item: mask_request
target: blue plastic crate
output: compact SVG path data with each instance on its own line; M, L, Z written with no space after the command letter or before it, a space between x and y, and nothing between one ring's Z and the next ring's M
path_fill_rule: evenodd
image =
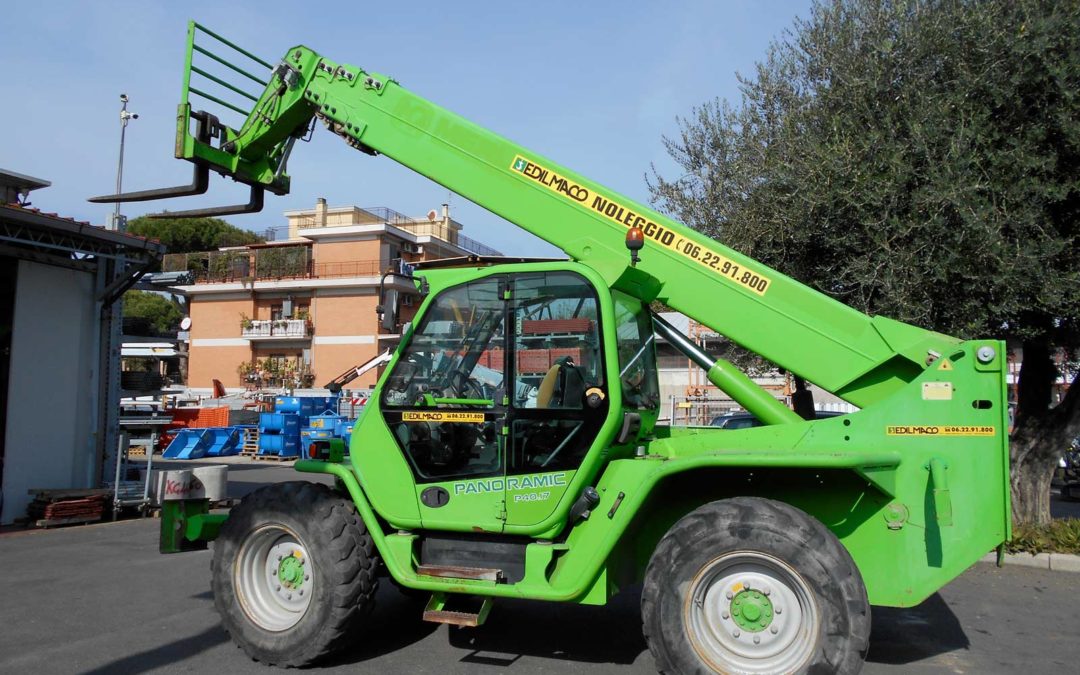
M341 419L343 419L342 416L330 413L317 414L309 417L307 427L312 428L323 428L333 430Z
M300 445L300 438L291 436L281 435L260 435L259 440L259 453L264 455L295 456L299 455Z
M259 426L260 433L283 434L291 436L298 436L302 423L301 417L294 413L264 412L260 413Z

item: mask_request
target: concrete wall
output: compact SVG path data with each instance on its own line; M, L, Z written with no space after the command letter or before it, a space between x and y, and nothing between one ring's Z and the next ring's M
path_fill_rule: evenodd
M20 260L16 287L4 457L2 522L6 524L25 515L29 488L97 488L97 462L93 435L97 384L98 325L93 292L93 276L87 273Z

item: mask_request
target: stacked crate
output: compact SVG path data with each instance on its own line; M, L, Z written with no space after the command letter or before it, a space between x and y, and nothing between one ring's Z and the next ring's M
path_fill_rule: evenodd
M258 444L258 455L263 456L292 457L298 456L300 447L300 416L293 412L276 412L260 412Z
M309 426L309 420L324 413L329 406L336 406L337 399L333 397L282 397L275 398L274 412L260 413L258 443L259 457L298 457L302 452L301 431Z

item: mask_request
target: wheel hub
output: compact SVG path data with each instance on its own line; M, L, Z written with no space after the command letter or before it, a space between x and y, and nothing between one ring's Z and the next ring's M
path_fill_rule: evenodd
M771 600L760 591L747 588L735 594L730 604L729 612L733 620L741 629L754 633L764 631L772 622L774 616Z
M291 587L298 587L304 582L304 561L302 557L297 557L299 551L295 551L288 556L283 558L278 566L278 577L282 583Z

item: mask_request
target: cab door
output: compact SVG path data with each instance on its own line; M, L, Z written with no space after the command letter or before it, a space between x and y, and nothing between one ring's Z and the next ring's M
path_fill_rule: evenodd
M507 413L508 426L506 476L506 497L507 525L528 526L541 522L553 512L562 500L577 498L566 490L597 438L607 412L599 302L595 288L581 275L568 271L552 271L512 275L510 309L513 359L508 372L511 385Z
M494 275L448 289L432 300L384 385L380 403L383 417L412 471L422 525L428 529L501 532L505 518L504 491L506 471L506 445L503 431L507 409L505 391L508 304L506 300L508 279L505 275Z

